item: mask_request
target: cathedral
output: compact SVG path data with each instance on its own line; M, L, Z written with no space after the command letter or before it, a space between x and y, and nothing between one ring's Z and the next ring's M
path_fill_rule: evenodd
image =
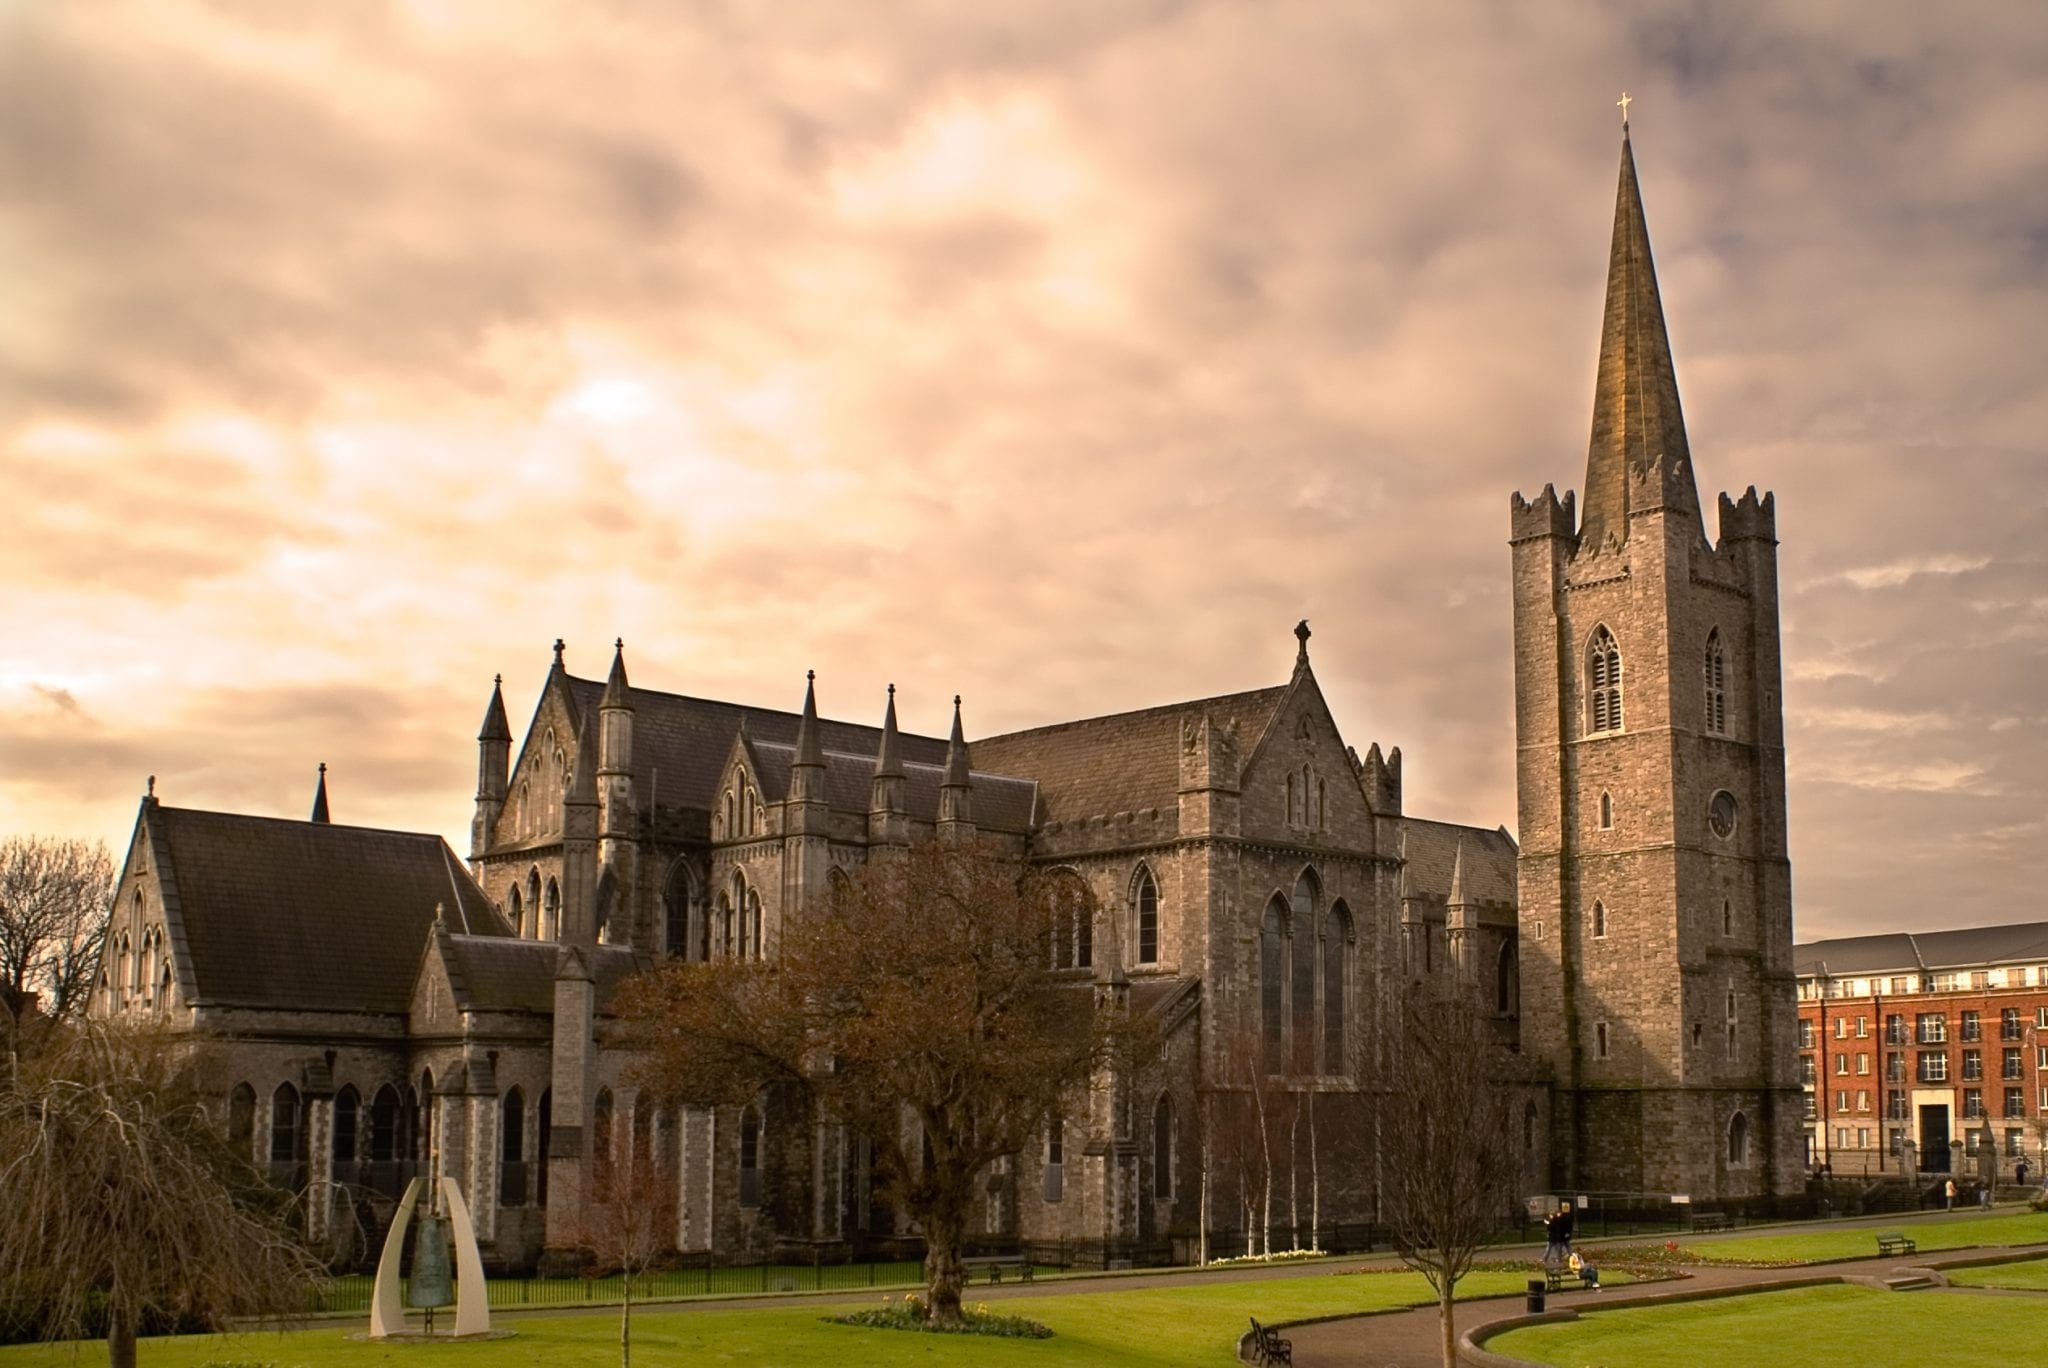
M1144 1077L1106 1079L988 1178L976 1234L995 1244L1055 1242L1106 1262L1141 1249L1189 1258L1203 1232L1282 1226L1305 1245L1316 1228L1377 1218L1371 1116L1401 995L1433 975L1453 982L1511 1052L1525 1194L1593 1192L1755 1209L1801 1185L1773 500L1721 497L1716 541L1703 525L1633 161L1625 132L1583 504L1551 490L1510 501L1519 833L1433 821L1403 809L1401 750L1348 741L1317 683L1305 621L1263 688L972 739L957 697L946 738L901 731L893 692L850 709L873 722L828 719L810 679L795 711L634 685L618 642L603 677L574 673L558 640L522 735L513 732L500 680L484 710L467 859L436 838L331 821L323 775L310 821L195 811L144 798L122 876L94 1012L157 1019L213 1043L229 1137L302 1201L307 1236L341 1260L363 1256L410 1176L451 1177L465 1193L489 1264L525 1270L575 1248L592 1167L632 1143L673 1177L675 1248L716 1261L852 1258L913 1236L877 1190L863 1141L772 1106L681 1108L641 1094L609 1012L619 982L663 960L773 959L782 929L878 851L933 839L971 838L1085 885L1093 911L1048 946L1048 968L1081 988L1114 980L1165 1041ZM1258 1157L1217 1129L1223 1101L1255 1093L1310 1119Z

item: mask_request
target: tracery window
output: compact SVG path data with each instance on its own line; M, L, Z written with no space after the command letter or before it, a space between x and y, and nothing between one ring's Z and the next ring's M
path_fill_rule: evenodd
M1312 875L1305 870L1297 879L1290 898L1289 939L1292 1000L1292 1051L1290 1073L1315 1074L1317 1041L1315 1012L1318 950L1316 906L1318 889Z
M1326 913L1323 937L1323 992L1324 1032L1322 1073L1341 1074L1346 1067L1347 977L1348 948L1351 940L1352 924L1348 909L1340 899Z
M1053 875L1049 896L1051 900L1049 964L1053 969L1088 968L1092 966L1092 901L1084 882L1069 870Z
M1588 647L1587 662L1590 731L1595 734L1620 731L1623 726L1622 663L1616 640L1604 625L1595 630Z
M1721 735L1726 733L1726 697L1724 659L1721 641L1717 629L1710 633L1706 646L1703 666L1704 710L1705 730L1712 734Z
M1280 1074L1284 1066L1283 1042L1284 970L1282 959L1284 948L1283 927L1286 915L1285 902L1276 894L1263 913L1260 938L1261 1034L1263 1066L1267 1074Z

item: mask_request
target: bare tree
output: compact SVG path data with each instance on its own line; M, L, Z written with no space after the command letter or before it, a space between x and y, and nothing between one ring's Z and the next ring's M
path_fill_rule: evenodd
M0 1009L4 1009L10 1055L18 1056L31 1015L48 1022L79 1014L87 1002L104 941L115 874L111 857L104 843L30 836L0 841Z
M1520 1160L1510 1123L1511 1104L1498 1044L1472 1005L1448 986L1425 981L1413 984L1402 1012L1380 1135L1384 1213L1404 1262L1422 1272L1438 1296L1444 1368L1456 1366L1453 1306L1456 1285L1510 1210L1513 1178Z
M963 1247L977 1187L995 1160L1033 1147L1045 1123L1143 1035L1097 1001L1087 984L1063 981L1052 969L1053 936L1075 909L1058 882L984 850L932 843L863 868L828 903L787 920L773 961L670 964L625 986L619 1007L650 1061L643 1081L661 1096L694 1103L745 1104L762 1095L805 1099L814 1114L846 1124L871 1141L885 1186L919 1225L927 1242L928 1315L939 1322L959 1319Z
M599 1169L577 1226L577 1243L590 1253L595 1275L620 1274L622 1289L620 1333L621 1368L630 1368L633 1301L636 1281L655 1267L673 1248L679 1185L673 1172L663 1164L644 1132L636 1132L620 1159Z
M215 1321L222 1317L281 1315L301 1310L319 1266L289 1231L287 1199L264 1186L245 1158L232 1155L194 1085L203 1065L197 1056L153 1035L92 1024L53 1034L49 1047L23 1059L16 1075L0 1084L0 1273L7 1303L0 1309L46 1339L78 1338L104 1323L112 1368L134 1368L138 1332L149 1317Z

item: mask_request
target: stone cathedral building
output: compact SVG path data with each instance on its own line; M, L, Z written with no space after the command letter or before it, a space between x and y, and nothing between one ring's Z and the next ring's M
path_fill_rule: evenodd
M1319 687L1301 623L1290 670L1253 690L969 740L958 698L945 739L899 729L893 687L860 724L824 717L813 680L794 712L633 685L620 642L603 679L575 674L559 641L521 735L494 686L478 739L478 782L466 861L437 838L332 822L324 780L309 822L186 810L145 798L123 874L95 1011L153 1015L219 1042L225 1125L278 1182L304 1193L308 1233L345 1253L366 1247L408 1176L448 1174L464 1188L491 1263L522 1268L575 1245L590 1174L636 1143L674 1177L676 1247L717 1260L849 1256L912 1234L878 1196L862 1139L761 1105L713 1110L666 1106L635 1091L631 1059L611 1045L610 1000L621 979L662 959L772 958L781 930L880 848L970 835L1086 886L1096 912L1048 947L1048 964L1084 995L1106 984L1162 1026L1165 1054L1143 1077L1106 1077L988 1180L980 1231L990 1241L1059 1241L1100 1255L1166 1245L1185 1258L1197 1230L1371 1221L1377 1213L1369 1124L1394 1010L1418 979L1452 976L1514 1053L1524 1190L1685 1196L1724 1207L1796 1191L1799 1124L1772 499L1721 500L1717 541L1703 527L1631 154L1625 136L1584 505L1550 490L1511 506L1520 849L1505 830L1456 826L1405 812L1400 749L1349 744ZM1299 1121L1259 1172L1215 1120L1255 1087ZM1263 1210L1251 1190L1268 1179L1294 1200Z

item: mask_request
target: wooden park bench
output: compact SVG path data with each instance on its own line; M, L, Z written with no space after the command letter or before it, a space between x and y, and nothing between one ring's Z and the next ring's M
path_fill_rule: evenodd
M1731 1228L1730 1218L1725 1213L1713 1211L1697 1211L1692 1214L1690 1228L1693 1232L1725 1231Z
M1253 1316L1250 1320L1250 1337L1256 1363L1274 1368L1291 1368L1291 1341L1279 1336L1270 1329L1263 1326Z
M1005 1270L1015 1273L1020 1281L1030 1282L1034 1280L1034 1266L1028 1258L1021 1255L998 1255L963 1258L961 1262L966 1281L972 1283L975 1273L986 1269L988 1284L1001 1284Z
M1876 1238L1879 1257L1887 1257L1918 1252L1916 1242L1901 1233L1877 1233Z

